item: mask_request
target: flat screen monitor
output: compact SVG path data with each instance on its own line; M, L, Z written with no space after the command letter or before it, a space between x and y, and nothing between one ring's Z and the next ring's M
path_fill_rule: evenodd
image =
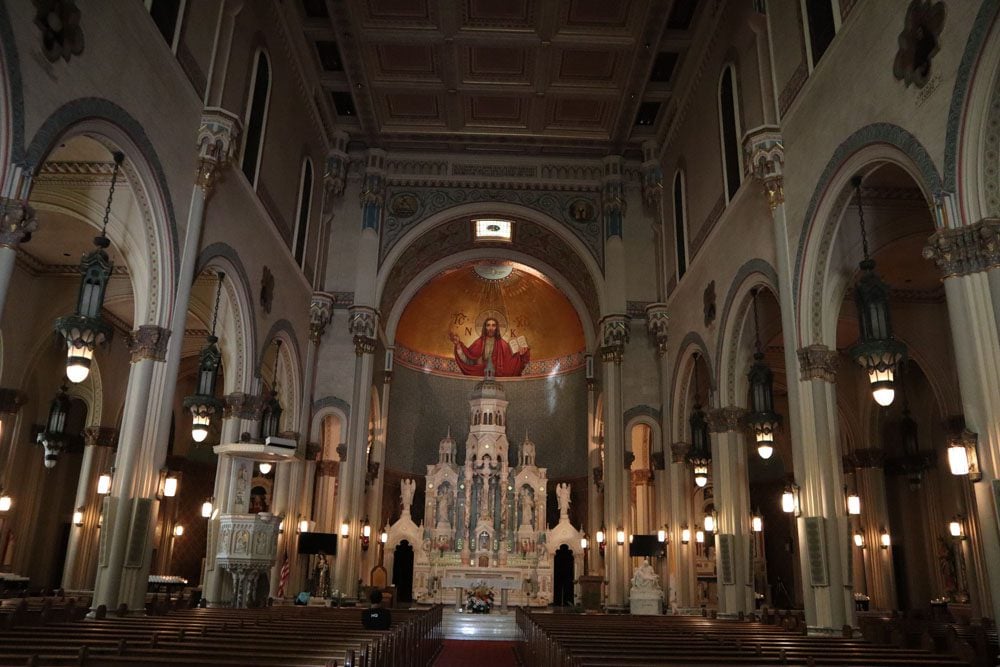
M661 557L664 553L664 544L660 543L657 535L653 534L649 535L639 534L634 534L629 545L629 557Z
M329 555L336 555L337 547L337 535L333 533L309 532L299 533L298 550L298 554L314 554L323 553Z

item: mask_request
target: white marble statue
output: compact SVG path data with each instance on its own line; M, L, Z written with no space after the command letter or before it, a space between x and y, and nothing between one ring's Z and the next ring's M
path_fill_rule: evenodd
M402 509L404 513L409 513L412 504L416 486L415 480L409 479L401 481L401 491Z
M632 589L660 589L660 584L659 579L647 558L643 562L636 570L632 579Z
M663 592L658 578L647 558L636 570L632 579L629 596L630 612L634 615L657 615L662 614L663 604Z
M561 483L556 486L557 501L560 514L560 521L564 518L568 518L568 511L570 504L570 498L571 488L568 483Z
M535 502L531 490L526 487L521 491L521 511L522 513L520 525L523 527L534 527L535 521Z
M451 527L450 510L450 499L448 493L440 492L437 499L437 527Z

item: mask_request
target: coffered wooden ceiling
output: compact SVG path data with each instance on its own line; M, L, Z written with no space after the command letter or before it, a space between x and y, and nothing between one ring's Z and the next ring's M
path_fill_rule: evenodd
M367 144L390 148L580 154L605 154L639 148L642 142L653 137L672 114L670 102L701 11L698 0L300 0L305 37L312 45L323 85L337 114L337 125Z

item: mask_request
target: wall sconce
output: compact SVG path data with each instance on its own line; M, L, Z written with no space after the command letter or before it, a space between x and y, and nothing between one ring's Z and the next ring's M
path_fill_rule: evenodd
M695 533L695 539L696 543L700 544L704 544L705 540L705 534L703 530L697 530Z
M752 532L759 533L763 531L763 517L759 512L751 516L751 522Z
M964 528L962 518L961 516L955 516L949 523L949 533L951 537L960 540L966 539L966 535L964 533Z
M6 512L10 510L12 506L12 499L10 495L5 492L0 485L0 512Z
M363 551L367 551L369 547L370 543L371 531L371 526L367 517L366 517L362 526L361 545Z
M589 547L589 541L585 533L584 534L581 538L580 543L580 549L586 551Z
M310 532L312 522L307 519L301 519L298 524L298 533L306 533Z
M690 543L691 537L691 532L687 525L688 524L683 524L681 532L681 540L682 544L686 545Z
M625 541L625 530L618 530L616 533L616 542L619 546L624 545Z
M176 497L179 487L179 473L173 472L166 468L160 470L160 480L158 498L159 499Z
M596 539L601 557L604 557L605 553L606 543L606 535L603 523L601 527L596 534Z
M98 495L107 495L111 493L112 479L112 472L107 472L100 475L97 482L97 487L96 491Z
M982 474L978 464L978 456L977 452L978 434L965 429L961 433L948 437L948 456L949 466L952 474L958 476L967 476L971 481L976 482L982 480Z
M184 535L185 529L182 524L176 524L173 529L173 537L181 537Z
M705 514L703 523L704 533L714 533L716 529L716 514L714 511Z
M865 543L863 534L859 531L856 531L853 536L853 540L856 547L863 549L865 548Z
M657 531L657 539L659 543L663 544L667 543L668 533L668 525L663 525L665 526Z
M786 486L781 497L781 508L784 513L793 514L797 517L800 516L799 487L790 481Z
M350 530L348 522L344 521L341 525L340 530L340 537L343 539L348 539Z
M78 527L82 527L84 523L84 514L82 508L77 508L73 514L72 521L74 525Z
M383 546L384 545L388 542L388 535L387 528L383 528L380 534L380 542Z
M884 526L880 533L880 545L882 549L887 549L891 544L891 539L889 534Z
M265 462L258 463L258 469L261 475L267 475L271 472L273 465L269 462Z
M285 524L285 520L283 517L279 523L278 530L279 534L285 533L284 532Z
M846 499L848 515L856 516L861 514L861 500L858 494L854 493L847 495Z
M206 519L211 518L214 508L213 504L213 500L214 499L210 498L205 500L202 504L201 509L201 516Z

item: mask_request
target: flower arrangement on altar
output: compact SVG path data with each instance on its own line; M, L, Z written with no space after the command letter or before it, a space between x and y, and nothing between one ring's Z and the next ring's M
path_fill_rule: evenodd
M491 588L485 585L485 581L474 584L468 595L466 603L466 610L472 613L478 613L485 614L490 612L494 602L494 595Z

